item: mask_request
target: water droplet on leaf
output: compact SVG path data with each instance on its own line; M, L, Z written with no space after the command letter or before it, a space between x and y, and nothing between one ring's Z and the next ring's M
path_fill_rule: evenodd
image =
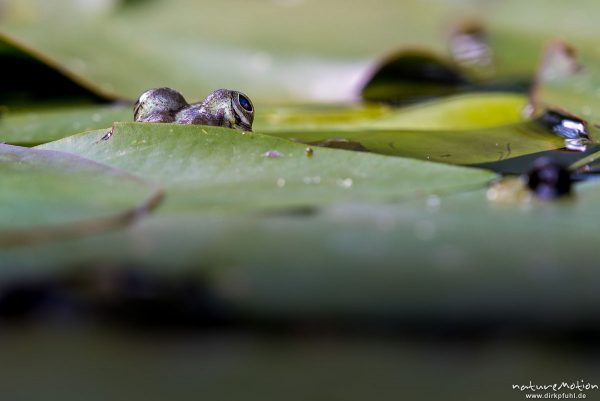
M105 135L100 139L103 140L107 140L111 138L113 134L113 130L112 128L108 128L110 129L106 130Z
M587 151L587 147L590 142L591 141L585 138L577 138L575 139L565 139L565 148L569 150L583 152Z
M352 187L353 183L353 180L350 178L344 178L346 179L341 179L337 180L337 185L341 186L340 187L348 189Z
M274 158L282 157L283 155L282 153L276 150L270 150L262 154L263 157Z
M547 109L541 116L536 119L537 122L548 128L558 135L570 139L589 138L588 130L586 121L576 116L566 112L554 109Z

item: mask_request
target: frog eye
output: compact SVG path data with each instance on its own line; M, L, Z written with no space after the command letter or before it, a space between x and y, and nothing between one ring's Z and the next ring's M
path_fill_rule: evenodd
M238 94L238 101L239 103L246 111L251 112L253 111L253 108L251 103L248 98L241 94Z
M252 103L246 95L236 91L227 91L227 96L230 101L231 113L227 112L230 124L239 129L243 129L246 131L251 131L251 129L254 117L254 109Z

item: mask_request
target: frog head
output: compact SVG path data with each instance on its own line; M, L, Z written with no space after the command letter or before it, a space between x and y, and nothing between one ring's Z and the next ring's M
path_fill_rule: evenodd
M251 131L254 117L254 108L249 98L243 93L236 91L224 89L218 89L209 94L201 104L206 115L211 115L220 119L220 124L213 125L220 125L225 127L239 129L247 131Z
M150 89L141 94L134 107L134 121L139 122L169 122L173 121L175 113L189 105L179 91L170 88L164 87L160 88Z

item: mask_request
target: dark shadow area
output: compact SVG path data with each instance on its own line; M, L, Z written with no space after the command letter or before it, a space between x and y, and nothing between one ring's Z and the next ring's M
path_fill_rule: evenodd
M80 85L68 76L6 42L0 39L0 62L2 66L0 78L0 85L2 89L0 93L0 104L11 107L25 106L34 102L39 103L63 103L76 104L107 103L113 99L108 99Z
M280 338L291 338L309 336L343 338L365 338L384 339L405 338L422 341L443 342L475 342L505 339L563 345L576 348L597 349L600 332L600 319L576 317L568 321L534 318L528 310L507 312L495 311L483 316L464 311L448 314L442 310L435 312L417 311L376 315L350 311L314 313L288 311L285 315L274 313L256 313L240 304L234 304L222 297L208 278L195 276L165 276L133 268L123 270L101 269L49 278L23 279L3 283L0 289L0 324L5 327L17 327L22 324L52 323L84 326L92 322L101 326L116 328L139 335L170 333L204 333L224 330L231 333L252 333Z

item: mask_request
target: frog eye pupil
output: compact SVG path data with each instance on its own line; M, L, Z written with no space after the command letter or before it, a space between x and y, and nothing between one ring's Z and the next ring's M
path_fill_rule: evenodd
M249 100L244 96L240 94L238 97L240 105L247 111L250 112L254 111L253 110L252 106Z

